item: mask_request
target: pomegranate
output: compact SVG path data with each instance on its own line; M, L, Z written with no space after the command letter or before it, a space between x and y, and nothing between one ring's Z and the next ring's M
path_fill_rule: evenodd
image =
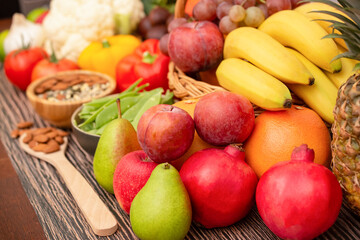
M189 194L193 211L193 220L206 228L223 227L233 224L247 215L254 203L254 196L258 179L255 173L245 162L245 153L240 149L233 145L228 145L224 150L220 149L210 148L196 152L185 162L180 171L180 175L185 186Z
M340 210L342 202L342 193L341 188L334 174L327 168L321 165L314 163L314 151L304 144L293 150L290 161L281 162L276 164L264 173L260 179L256 191L256 202L259 213L264 222L272 232L281 238L286 239L297 239L302 240L315 238L332 226L336 220Z

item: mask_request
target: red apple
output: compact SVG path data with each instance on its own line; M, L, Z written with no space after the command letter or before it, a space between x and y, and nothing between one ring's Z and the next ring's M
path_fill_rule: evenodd
M258 179L254 171L244 161L245 155L243 151L229 144L224 150L211 148L199 151L195 153L185 162L180 171L181 178L189 194L193 211L193 220L207 228L222 227L228 226L235 223L247 215L254 203L255 192Z
M213 145L220 146L224 146L233 143L241 143L245 141L251 133L254 126L255 118L253 107L249 100L245 97L241 95L224 91L220 91L216 92L210 93L201 98L196 105L194 112L194 118L197 134L205 141Z
M223 53L224 38L217 25L208 21L197 21L193 22L188 22L177 27L170 32L168 44L168 49L170 58L175 64L178 67L185 72L195 72L208 70L220 63L222 59Z
M182 156L190 147L193 141L195 129L194 126L194 122L191 116L184 110L171 105L159 104L148 109L140 118L137 129L137 134L140 145L146 154L155 162L160 163L174 160Z
M144 151L138 150L127 154L120 160L115 169L113 181L113 185L115 196L120 206L125 212L129 214L131 204L134 198L137 194L142 188L145 184L149 178L153 170L157 165L157 164L148 157Z

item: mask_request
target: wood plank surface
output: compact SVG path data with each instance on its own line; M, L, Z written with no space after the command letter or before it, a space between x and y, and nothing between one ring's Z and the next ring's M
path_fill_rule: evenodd
M29 201L24 191L17 175L9 159L2 143L0 141L0 209L0 239L5 239L9 240L14 239L28 239L41 240L46 239L45 235L32 206Z
M15 127L16 123L23 120L33 121L36 128L50 125L38 116L27 99L25 94L10 84L5 77L3 71L0 71L0 134L1 140L14 168L37 215L40 223L48 239L137 239L131 229L129 217L120 207L113 195L109 194L96 183L92 169L92 157L83 151L69 129L69 145L65 155L74 166L87 180L114 214L120 226L114 235L107 237L98 237L93 233L61 178L52 166L29 155L20 149L18 141L11 138L10 133ZM255 206L244 219L233 225L225 228L205 229L192 225L186 239L270 239L278 239L266 226L262 221ZM344 205L336 222L328 231L316 239L360 239L360 218L353 213Z

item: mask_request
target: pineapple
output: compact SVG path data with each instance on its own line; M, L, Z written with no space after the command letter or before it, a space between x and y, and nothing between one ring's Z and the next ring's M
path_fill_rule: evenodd
M359 71L353 75L340 87L334 111L334 122L331 129L333 136L331 145L332 153L332 169L344 191L344 195L349 206L353 209L356 214L360 215L360 74ZM336 58L342 57L360 60L360 0L338 0L339 5L329 0L311 0L315 2L322 2L330 5L345 13L349 18L334 13L323 11L318 11L338 17L339 21L331 21L334 29L338 30L341 34L331 33L327 37L333 38L343 38L348 48L347 52L338 55ZM354 67L360 70L360 62Z

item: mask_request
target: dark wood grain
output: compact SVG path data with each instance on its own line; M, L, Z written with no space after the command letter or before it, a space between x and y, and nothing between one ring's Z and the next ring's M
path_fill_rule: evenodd
M14 239L29 239L39 240L46 239L44 233L32 206L29 201L23 189L21 184L2 143L0 142L0 194L0 239L5 239L9 240Z
M50 126L47 122L43 121L34 111L27 99L25 94L14 87L6 79L2 70L0 76L0 137L29 199L38 217L47 239L137 239L132 232L128 215L121 209L114 196L108 193L96 183L92 170L92 157L83 151L69 129L69 144L66 155L69 160L88 181L101 198L115 215L120 225L119 229L114 235L107 237L98 237L93 233L62 180L52 166L33 157L21 150L17 141L10 138L10 133L18 121L27 120L33 121L36 127ZM278 239L266 226L262 221L255 207L251 211L243 220L229 227L208 230L192 225L186 239L272 239ZM316 239L360 239L360 219L344 205L336 222L328 231Z

